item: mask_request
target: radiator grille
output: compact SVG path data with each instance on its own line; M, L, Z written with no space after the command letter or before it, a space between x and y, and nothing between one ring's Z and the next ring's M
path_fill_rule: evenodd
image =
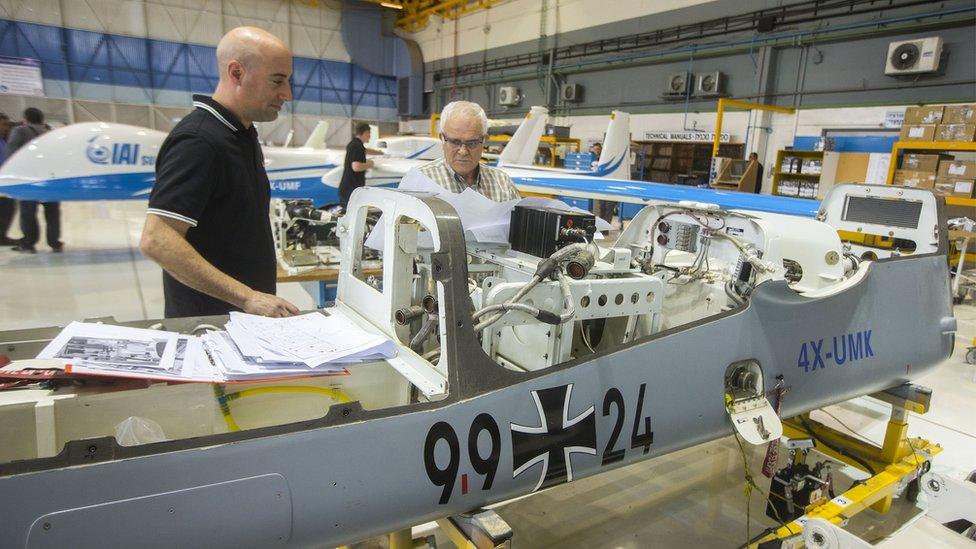
M914 229L918 227L922 206L922 202L872 197L848 196L846 202L843 214L843 221L875 224L879 225Z

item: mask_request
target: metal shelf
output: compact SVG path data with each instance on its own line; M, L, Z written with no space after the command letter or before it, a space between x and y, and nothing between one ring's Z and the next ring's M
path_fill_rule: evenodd
M907 150L930 151L976 152L976 142L949 142L901 141L895 141L892 146L887 177L887 184L892 184L894 176L898 163L898 158L900 153ZM976 199L953 197L946 197L946 204L970 206L976 205Z

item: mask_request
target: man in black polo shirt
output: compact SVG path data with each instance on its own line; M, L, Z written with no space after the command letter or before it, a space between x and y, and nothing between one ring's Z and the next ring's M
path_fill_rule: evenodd
M292 98L289 80L292 70L292 56L287 46L272 34L258 28L240 27L229 31L219 42L216 54L221 78L212 97L194 96L195 110L182 119L164 141L157 158L156 176L140 246L142 253L162 266L166 317L178 317L225 314L233 310L278 317L299 313L294 305L274 295L276 290L276 261L269 218L270 186L253 122L275 120L284 103Z
M367 151L364 144L371 139L371 131L368 123L360 123L355 126L353 139L347 144L344 162L344 168L339 188L339 195L340 205L345 209L353 190L365 186L365 172L374 166L374 162L366 159Z

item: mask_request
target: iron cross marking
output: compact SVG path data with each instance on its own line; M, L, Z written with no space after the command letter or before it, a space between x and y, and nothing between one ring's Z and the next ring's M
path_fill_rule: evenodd
M570 418L570 403L573 384L570 384L531 392L542 424L534 427L511 423L511 434L513 453L513 479L538 463L543 464L540 479L533 491L573 480L571 457L573 453L596 455L596 423L593 405L574 417Z

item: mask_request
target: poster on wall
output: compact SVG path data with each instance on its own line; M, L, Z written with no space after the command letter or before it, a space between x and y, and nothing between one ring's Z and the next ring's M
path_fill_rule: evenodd
M44 96L44 93L40 62L38 59L14 57L0 56L0 94L10 94L40 96Z

